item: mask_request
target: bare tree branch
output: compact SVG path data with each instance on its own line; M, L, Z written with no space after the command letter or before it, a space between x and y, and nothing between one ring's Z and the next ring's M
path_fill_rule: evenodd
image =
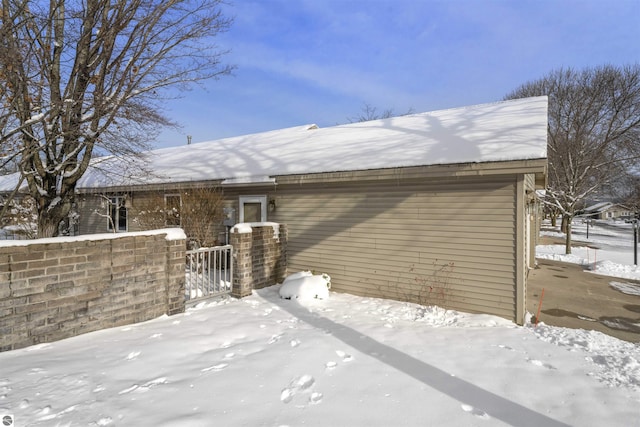
M411 108L406 112L402 114L395 114L393 109L386 109L380 113L378 112L377 108L365 102L362 107L360 114L354 117L346 118L351 123L355 123L381 119L385 119L397 116L402 116L412 114L414 113L413 109Z
M162 112L162 101L168 88L184 89L195 83L229 74L233 68L221 63L224 53L214 43L215 37L229 28L231 20L224 17L220 8L221 0L138 0L114 2L109 0L51 0L47 3L22 0L2 0L0 15L0 118L1 149L16 158L31 195L37 202L39 236L56 235L59 224L70 211L77 182L85 172L95 154L120 156L134 154L146 148L160 127L174 125Z
M526 83L505 97L507 99L545 95L549 96L548 155L549 163L549 184L547 190L547 202L560 210L568 226L566 251L570 254L571 246L570 221L580 207L589 198L609 189L626 176L640 158L640 64L618 67L609 65L577 71L572 69L559 69L538 80Z

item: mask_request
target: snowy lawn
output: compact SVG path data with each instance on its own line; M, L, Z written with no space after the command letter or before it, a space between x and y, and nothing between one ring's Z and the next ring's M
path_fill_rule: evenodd
M521 327L498 317L467 314L400 302L309 289L305 273L286 284L263 289L246 298L203 302L181 314L0 354L0 415L13 415L16 426L428 426L558 426L640 426L640 345L622 341L598 332L538 325ZM618 256L630 253L627 228L590 228L589 245L598 246L596 261L586 249L574 249L574 257L564 257L556 245L538 248L539 256L596 266L596 272L640 279L640 271ZM637 285L613 278L610 285L623 292L639 296ZM576 223L576 240L586 240L586 232ZM328 286L327 280L314 279L313 285Z
M565 255L565 245L539 245L536 249L536 257L584 265L586 269L598 274L629 279L640 280L640 266L634 265L633 232L632 225L621 222L607 221L597 221L595 225L589 226L589 232L587 238L587 224L577 218L572 224L572 239L573 243L571 255ZM545 222L542 227L548 231L541 231L543 235L565 238L565 235L559 232L559 226L553 232L549 223ZM637 257L640 259L640 249Z
M324 299L281 299L276 285L241 300L231 299L202 303L183 314L98 332L0 354L0 414L13 414L16 426L213 426L490 426L505 425L536 426L571 425L594 426L628 426L638 422L640 399L640 347L599 333L537 325L520 327L501 318L485 315L471 315L405 303L333 293Z

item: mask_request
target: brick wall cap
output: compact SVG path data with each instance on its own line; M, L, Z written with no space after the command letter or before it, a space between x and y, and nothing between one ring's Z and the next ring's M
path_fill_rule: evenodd
M273 222L251 222L247 223L239 223L233 226L231 233L237 234L241 234L252 233L253 228L264 227L272 227L274 232L274 238L277 238L279 235L280 224Z
M75 236L70 236L47 238L27 240L0 240L0 247L25 246L36 244L47 244L86 241L116 239L129 237L142 236L159 235L164 234L167 241L182 240L186 240L186 234L181 228L167 228L163 229L136 232L116 233L111 233L91 234Z

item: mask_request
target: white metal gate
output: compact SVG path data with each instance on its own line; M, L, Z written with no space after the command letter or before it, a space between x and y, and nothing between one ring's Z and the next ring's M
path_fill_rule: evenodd
M233 268L233 249L231 245L226 245L207 248L201 248L194 250L190 250L186 252L186 269L185 292L185 299L193 301L199 299L229 294L232 288Z

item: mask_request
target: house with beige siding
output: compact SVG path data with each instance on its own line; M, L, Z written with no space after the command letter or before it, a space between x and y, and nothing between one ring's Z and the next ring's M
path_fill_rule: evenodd
M629 218L633 216L633 210L626 206L610 202L600 202L586 207L580 214L583 216L595 219L600 219L604 220L607 219L611 220L623 218Z
M78 191L79 233L84 234L111 231L136 231L141 227L135 219L144 200L155 199L162 209L180 210L181 194L194 188L216 188L220 192L225 215L212 232L221 243L230 224L271 221L288 225L288 271L313 270L331 275L332 290L373 297L384 297L426 304L433 303L461 311L489 313L522 323L524 318L527 275L534 262L538 207L535 190L545 187L547 164L547 97L534 97L323 128L309 125L155 150L123 164L122 159L100 159L79 183Z

